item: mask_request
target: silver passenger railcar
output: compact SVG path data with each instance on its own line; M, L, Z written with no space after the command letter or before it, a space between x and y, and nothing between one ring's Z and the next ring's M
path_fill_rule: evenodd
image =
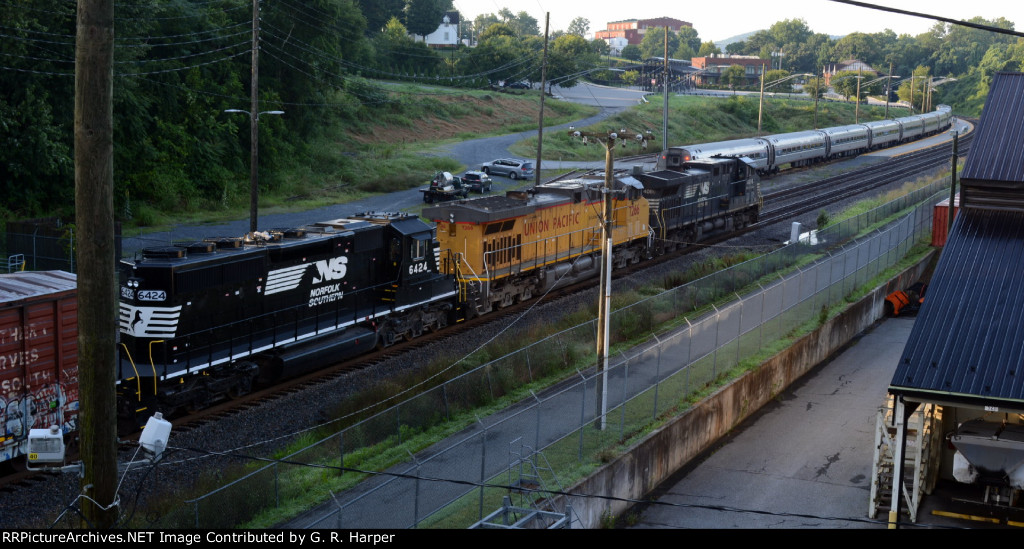
M773 135L766 138L774 150L774 160L770 167L773 171L777 171L783 166L788 164L794 167L804 166L824 160L829 156L828 140L822 130L810 130L783 134Z
M773 164L771 156L771 149L767 141L761 138L748 138L736 140L689 145L674 149L678 153L662 157L659 163L663 169L679 170L685 162L711 158L716 156L729 157L746 157L751 160L753 166L761 173L768 171Z
M911 116L903 117L896 119L901 125L901 143L918 139L924 135L924 120L921 115L913 115Z
M867 122L863 124L869 131L869 141L868 148L874 150L884 148L899 142L901 127L898 121L891 119L883 120Z
M849 125L829 128L822 130L829 140L829 158L836 158L846 156L855 155L868 150L870 141L870 132L867 126L860 124Z

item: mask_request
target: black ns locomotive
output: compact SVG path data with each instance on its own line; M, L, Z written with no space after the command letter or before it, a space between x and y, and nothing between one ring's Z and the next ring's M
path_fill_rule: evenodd
M120 330L118 384L120 415L139 419L159 410L167 414L180 408L199 409L218 399L248 393L255 385L321 367L332 361L370 351L375 345L388 346L401 337L411 338L454 321L455 278L438 272L440 251L431 226L412 215L368 213L294 229L254 233L242 238L216 238L187 244L143 250L140 258L120 262Z

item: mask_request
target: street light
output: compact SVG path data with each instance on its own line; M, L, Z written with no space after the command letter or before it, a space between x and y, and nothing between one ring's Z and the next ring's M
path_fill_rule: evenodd
M957 79L952 77L943 79L940 77L930 77L927 83L927 92L926 97L927 105L923 104L922 112L930 111L932 107L931 103L932 97L932 93L935 87L950 81L957 81Z
M250 115L251 125L250 191L250 232L256 232L257 228L258 192L258 126L259 116L264 114L281 115L285 112L277 110L257 112L255 116L249 111L238 109L227 109L223 112L230 113L242 113Z
M771 87L791 79L803 76L806 77L815 76L814 74L804 73L792 75L779 79L767 84L764 84L764 76L763 65L762 68L761 81L762 83L760 93L759 105L758 128L758 136L760 136L762 125L762 116L763 108L764 90Z

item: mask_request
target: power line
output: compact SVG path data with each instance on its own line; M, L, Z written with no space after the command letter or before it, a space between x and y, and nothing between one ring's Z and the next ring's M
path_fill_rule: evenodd
M728 506L669 502L661 500L648 500L588 493L525 487L519 485L501 484L387 471L367 470L337 465L319 464L283 459L254 456L238 453L233 451L221 452L188 447L181 448L168 446L167 450L187 451L212 456L239 458L259 462L297 466L370 476L383 476L407 480L442 483L477 488L487 488L512 491L541 496L560 496L568 498L593 499L625 503L635 505L660 506L687 509L694 509L788 518L799 518L826 521L837 521L880 525L889 525L888 520L818 515L807 513L779 512ZM916 523L908 526L927 528L961 529L957 527Z
M864 8L888 12L917 17L936 20L956 25L963 26L1003 34L1020 37L1024 37L1024 33L992 26L979 24L961 20L957 20L929 14L876 5L864 2L853 0L831 0L831 1Z

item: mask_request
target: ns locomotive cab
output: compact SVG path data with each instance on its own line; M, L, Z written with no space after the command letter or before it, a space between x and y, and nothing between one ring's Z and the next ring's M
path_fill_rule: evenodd
M401 336L414 337L426 330L444 327L452 318L455 287L452 277L438 273L439 251L431 226L408 214L363 214L295 229L254 233L242 238L218 238L189 244L144 250L139 258L121 263L118 389L121 416L143 418L156 411L171 412L179 408L201 408L222 397L244 395L259 381L269 382L368 351L376 345L391 345Z

